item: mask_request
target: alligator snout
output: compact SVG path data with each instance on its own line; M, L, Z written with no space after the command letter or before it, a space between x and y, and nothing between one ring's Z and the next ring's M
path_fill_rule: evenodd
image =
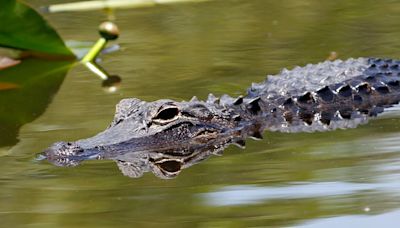
M55 143L43 152L43 156L48 160L54 164L58 166L75 166L79 164L82 159L80 155L82 155L84 151L84 149L79 146L75 143L71 142L58 142L56 143Z

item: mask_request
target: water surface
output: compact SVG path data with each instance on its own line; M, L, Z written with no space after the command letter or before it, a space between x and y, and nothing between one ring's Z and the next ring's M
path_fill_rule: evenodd
M35 161L35 155L55 141L75 140L93 135L105 129L113 118L115 104L122 98L135 97L148 101L164 98L186 100L195 95L203 100L211 92L217 95L227 94L242 94L251 83L262 81L266 74L275 74L283 68L324 61L333 50L342 58L368 56L400 58L400 3L396 1L302 1L228 0L131 10L117 10L115 21L121 29L120 51L102 57L102 64L109 71L122 77L124 81L117 93L109 94L101 89L99 80L82 66L72 67L42 115L32 114L35 118L16 130L0 147L0 219L3 227L131 227L135 225L146 227L160 226L165 227L227 227L284 226L317 227L396 226L400 212L400 111L394 109L382 117L358 128L324 133L287 134L266 132L262 141L248 141L245 150L230 146L221 157L213 157L182 172L175 180L162 180L149 173L138 179L123 177L113 161L93 161L74 168L56 167L48 163ZM46 16L66 40L93 41L98 38L96 28L107 16L102 12L60 13ZM51 1L31 0L35 7ZM32 96L44 96L39 89Z

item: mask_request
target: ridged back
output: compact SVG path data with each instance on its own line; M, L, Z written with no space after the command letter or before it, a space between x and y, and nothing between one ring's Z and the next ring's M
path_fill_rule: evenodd
M321 131L339 128L351 128L366 121L368 117L375 116L380 113L386 108L398 103L400 99L400 61L388 59L363 58L342 61L338 60L333 62L329 61L313 65L310 64L304 67L297 67L292 70L283 70L279 75L269 76L264 83L254 84L248 91L248 97L260 97L260 106L266 122L266 129L274 131L292 132L307 131Z

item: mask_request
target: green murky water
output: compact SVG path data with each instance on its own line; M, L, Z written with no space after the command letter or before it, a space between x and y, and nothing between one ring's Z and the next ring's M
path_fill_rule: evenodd
M45 162L35 162L35 155L57 140L74 140L91 136L107 127L113 116L115 104L122 98L135 97L148 101L162 98L189 99L194 95L204 99L208 93L220 94L241 94L253 82L263 81L266 73L277 73L282 68L325 60L331 51L336 51L340 58L367 56L400 58L400 3L396 1L300 1L232 0L160 7L135 10L121 10L116 12L116 21L122 32L120 39L121 51L104 56L102 64L111 72L121 76L124 80L119 91L112 94L106 93L101 89L99 80L81 66L71 68L61 84L63 72L53 72L53 63L46 61L28 61L23 64L32 64L30 74L49 72L55 77L47 77L44 83L30 83L26 93L0 93L0 102L4 103L0 136L0 219L2 227L178 227L243 227L270 226L341 227L395 227L400 224L400 111L395 109L380 118L358 128L325 133L299 134L266 133L263 141L248 141L246 150L229 147L222 157L213 157L182 172L175 180L162 180L149 173L137 180L123 176L113 161L93 161L74 168L60 168ZM101 12L61 13L46 16L66 40L92 41L98 38L95 27L107 17ZM48 1L31 1L36 7Z

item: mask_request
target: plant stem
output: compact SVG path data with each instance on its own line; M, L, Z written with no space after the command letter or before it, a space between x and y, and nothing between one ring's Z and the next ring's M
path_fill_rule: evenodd
M99 39L89 51L84 57L81 61L82 63L93 62L94 60L97 56L102 50L105 46L107 42L108 41L104 38L99 38Z
M150 7L162 4L180 3L189 2L195 2L210 1L208 0L101 0L96 1L86 1L70 3L58 4L51 5L45 8L45 11L52 13L58 12L75 11L82 11L95 10L115 8L133 8Z

